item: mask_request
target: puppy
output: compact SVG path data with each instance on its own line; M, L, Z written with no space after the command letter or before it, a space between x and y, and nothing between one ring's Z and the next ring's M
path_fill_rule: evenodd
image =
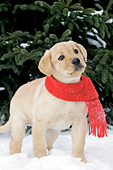
M87 114L87 107L85 102L71 102L62 100L55 97L47 91L45 85L45 81L46 77L29 82L20 87L16 92L11 101L10 106L10 116L9 120L5 125L0 127L0 133L7 132L11 130L11 140L9 148L10 148L10 154L15 154L21 152L22 139L23 139L25 133L25 129L26 125L30 124L32 125L33 145L35 158L36 157L40 158L47 155L47 149L50 150L52 149L54 141L56 140L61 130L68 129L72 124L72 128L71 132L73 145L72 150L72 156L74 157L81 158L82 161L86 162L84 154L85 137L87 128L87 122L86 118ZM51 49L46 51L44 55L41 59L38 67L41 72L48 76L54 77L57 81L65 83L76 83L80 81L81 75L85 70L86 67L87 53L83 46L73 41L69 41L67 42L61 42L54 45Z

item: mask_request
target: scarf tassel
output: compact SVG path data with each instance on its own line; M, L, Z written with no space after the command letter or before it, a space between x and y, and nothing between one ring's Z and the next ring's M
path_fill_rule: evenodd
M102 124L98 125L91 123L89 123L89 135L93 134L91 135L96 136L100 138L101 137L102 137L106 136L107 138L107 126L106 121Z

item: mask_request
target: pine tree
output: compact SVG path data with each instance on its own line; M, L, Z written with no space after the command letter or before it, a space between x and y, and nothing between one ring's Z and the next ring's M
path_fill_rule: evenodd
M26 2L25 0L16 2L16 1L7 0L0 3L0 34L1 32L0 41L0 88L0 108L0 117L2 117L4 123L8 119L9 113L9 103L17 88L21 85L32 80L43 76L37 68L38 63L44 52L56 43L69 40L73 40L83 45L87 49L88 53L88 63L87 69L85 73L86 76L90 76L96 87L100 96L100 99L106 111L108 123L110 123L113 118L111 114L112 113L113 87L113 49L112 45L113 37L113 22L112 20L113 16L112 12L113 8L113 0L109 0L108 4L104 4L103 1L99 4L92 0L94 6L86 6L82 0L77 2L70 0L66 0L40 1L30 0Z

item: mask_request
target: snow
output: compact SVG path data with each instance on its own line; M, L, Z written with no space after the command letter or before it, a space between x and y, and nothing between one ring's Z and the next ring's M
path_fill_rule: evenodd
M27 43L21 43L20 46L24 48L28 47L30 45Z
M106 24L110 24L113 23L113 18L110 19L105 22Z
M70 17L71 13L72 12L68 11L68 17Z
M102 15L104 11L102 10L98 11L94 10L96 11L90 14L95 15Z
M84 18L85 17L77 16L77 18L83 20Z
M92 45L96 46L97 48L103 47L103 48L106 48L106 45L107 45L106 42L99 37L96 33L95 36L97 38L97 40L95 40L91 38L87 38L87 40L89 44ZM94 34L93 33L89 31L89 32L87 32L87 35L91 35L91 36L94 36ZM98 40L98 41L97 41Z
M64 25L65 25L64 21L62 21L61 24Z
M93 15L102 15L104 11L102 10L98 10L100 11L93 10L95 11L90 14ZM76 12L82 13L84 12L80 10L76 10L73 12L77 13ZM77 16L77 18L82 19L83 19L83 17ZM85 16L87 15L82 15Z
M100 139L96 137L90 136L87 133L86 137L85 154L88 161L86 164L80 161L80 158L73 158L71 155L72 143L71 136L71 132L62 132L54 144L54 149L52 149L49 153L48 151L48 156L44 157L40 159L34 157L33 154L32 135L26 136L24 138L23 142L22 153L17 154L9 156L9 151L10 133L4 134L0 134L0 170L52 170L113 170L113 128L112 130L108 130L108 137L100 138Z
M90 31L88 31L87 34L88 35L94 36L94 33Z
M99 42L101 42L103 48L106 48L106 44L107 45L105 41L101 39L97 34L96 37Z
M5 90L5 87L0 87L0 91Z
M87 38L88 43L91 45L93 45L97 47L98 48L102 47L102 46L98 41L91 38Z
M91 29L95 32L94 33L98 34L98 30L94 28Z

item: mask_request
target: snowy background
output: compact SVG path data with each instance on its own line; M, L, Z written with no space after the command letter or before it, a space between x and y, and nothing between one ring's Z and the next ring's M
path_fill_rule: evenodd
M85 152L86 158L88 161L86 164L82 162L81 162L79 158L74 158L71 156L72 144L70 131L64 132L63 131L54 144L54 149L53 149L49 152L47 157L44 157L40 159L36 158L34 158L33 154L32 135L25 136L23 141L22 152L22 153L9 156L9 151L10 133L4 134L0 134L0 170L113 170L113 129L112 125L108 131L108 137L100 138L89 136L87 132L86 139Z

